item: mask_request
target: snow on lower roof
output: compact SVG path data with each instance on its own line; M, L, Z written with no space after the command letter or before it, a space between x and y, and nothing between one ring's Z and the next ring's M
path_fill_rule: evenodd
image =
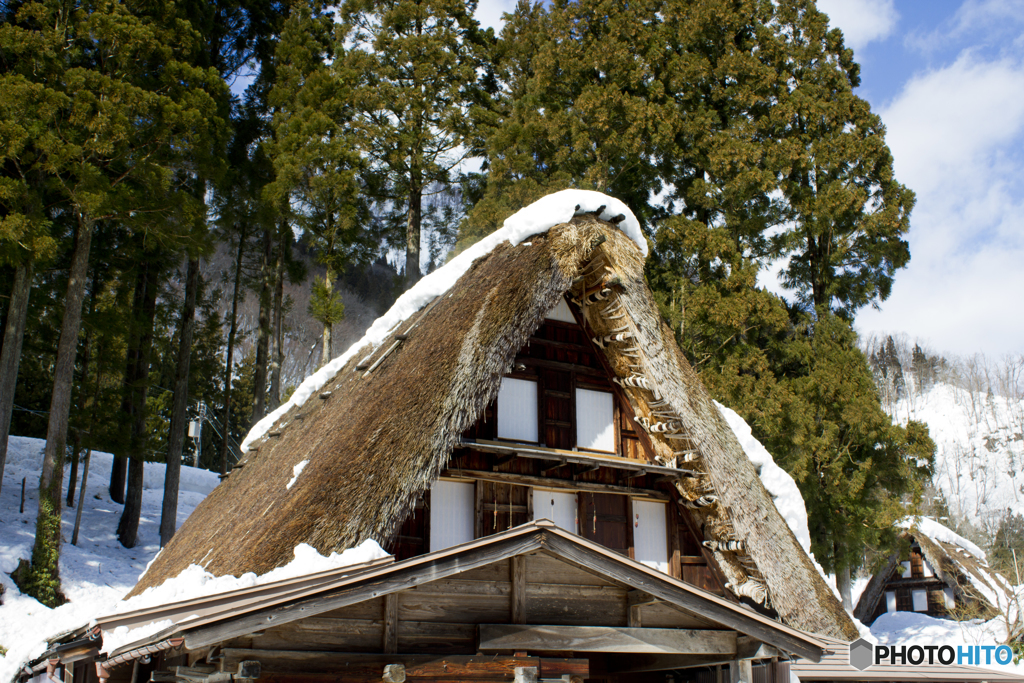
M374 349L388 337L395 328L432 300L448 291L476 260L490 253L497 245L506 240L513 245L519 245L530 236L546 232L553 227L567 222L575 215L600 211L598 217L609 221L621 216L625 217L616 225L636 244L645 258L648 254L648 246L634 213L621 201L598 192L569 189L550 194L527 206L505 220L503 227L465 250L444 266L422 278L415 286L403 294L387 312L373 323L362 338L337 357L304 380L288 401L254 425L243 441L241 451L246 452L250 444L264 436L271 427L292 408L301 405L324 386L358 351L370 344Z

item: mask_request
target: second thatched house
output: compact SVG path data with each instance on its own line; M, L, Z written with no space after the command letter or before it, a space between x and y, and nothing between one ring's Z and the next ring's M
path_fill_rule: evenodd
M906 521L907 530L900 535L910 551L904 555L897 551L890 556L885 566L872 577L859 598L853 615L868 626L883 614L902 611L926 614L930 616L963 619L979 617L988 619L1005 610L1014 592L1009 582L989 566L982 550L932 519L919 518Z

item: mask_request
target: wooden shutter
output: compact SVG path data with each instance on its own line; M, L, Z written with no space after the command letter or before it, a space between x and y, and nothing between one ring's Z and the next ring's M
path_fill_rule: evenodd
M475 489L473 483L438 480L431 487L430 508L430 552L436 551L473 540L474 536L474 527Z
M650 567L666 573L669 571L668 558L666 513L666 504L662 502L638 500L632 500L633 516L633 531L634 559Z
M578 495L582 502L580 506L582 512L579 522L582 536L616 552L629 556L631 537L629 519L629 497L622 495L583 492Z
M570 492L558 492L546 490L532 489L532 496L533 519L548 519L554 522L556 526L572 533L577 533L577 517L578 511L577 494Z
M538 406L537 385L535 381L505 377L502 381L498 397L497 434L499 438L536 443L538 439Z
M580 448L608 452L615 452L614 398L613 393L577 388L575 393L576 403L577 446Z

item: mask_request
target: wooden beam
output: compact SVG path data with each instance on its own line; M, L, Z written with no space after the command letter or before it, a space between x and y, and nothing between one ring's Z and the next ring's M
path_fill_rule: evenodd
M433 679L432 683L439 683L439 679L488 679L512 681L516 667L539 667L541 678L559 678L564 675L589 677L589 663L587 659L538 658L451 655L445 656L396 654L392 655L343 653L318 651L268 650L224 648L224 667L233 670L243 661L260 661L262 666L261 681L277 674L290 674L296 671L306 672L316 680L317 675L328 675L333 680L380 681L385 666L399 664L405 667L406 678L424 678Z
M778 657L780 653L777 648L750 637L741 635L737 639L737 659L766 659Z
M544 545L563 560L584 570L599 573L611 579L633 586L644 586L644 590L667 603L698 617L751 636L787 652L793 653L815 662L820 661L824 648L807 641L813 637L782 625L766 617L739 609L722 598L675 581L666 575L663 581L654 571L641 569L612 559L603 550L593 549L587 544L571 542L555 534L549 534Z
M514 363L520 363L528 367L536 367L555 370L574 372L595 377L601 377L607 381L607 377L602 369L571 363L534 358L526 356L517 356Z
M638 628L535 625L480 624L480 648L481 652L510 650L596 652L667 654L691 654L728 656L736 653L736 632L730 631Z
M398 652L398 595L395 593L388 593L384 599L384 619L383 642L383 652L386 654L394 654Z
M615 675L674 670L709 666L732 660L724 660L721 656L713 655L645 654L631 654L625 655L611 654L605 656L605 669L607 673Z
M641 605L628 605L628 616L627 625L631 628L638 628L642 627Z
M516 624L526 624L526 599L527 595L526 580L526 557L520 555L510 559L511 585L511 623Z
M637 590L632 590L627 593L628 615L628 626L638 628L642 626L641 615L641 610L643 606L657 603L659 600L651 594Z
M600 493L611 493L623 495L640 496L660 500L669 500L671 496L661 491L636 487L628 487L590 482L573 481L510 473L473 470L457 470L450 469L442 471L441 476L499 482L528 487L536 487L552 489L563 489L571 491L588 491Z
M569 462L585 465L594 465L617 469L632 471L644 475L652 473L665 475L675 480L685 477L697 476L690 470L662 466L653 461L637 460L616 455L564 450L535 445L526 445L478 439L460 441L456 447L498 454L509 454L524 458L545 460L562 464Z
M404 562L397 569L393 566L360 574L349 584L328 593L320 593L279 606L255 611L185 632L185 645L190 650L204 648L274 626L313 616L395 592L441 579L505 559L518 554L527 553L541 548L541 533L511 533L506 539L496 542L489 539L478 541L478 546L439 552Z

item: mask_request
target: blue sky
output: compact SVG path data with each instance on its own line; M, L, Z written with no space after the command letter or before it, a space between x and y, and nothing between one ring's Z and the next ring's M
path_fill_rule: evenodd
M867 310L858 315L857 324L861 334L902 332L936 350L963 354L984 353L995 358L1007 353L1024 353L1024 0L819 0L819 7L842 29L862 66L861 94L887 125L887 140L894 156L897 178L918 194L909 235L912 263L897 275L892 295L879 311Z
M862 67L862 83L858 92L884 120L898 179L918 194L910 229L911 264L897 274L892 295L879 310L863 310L855 321L861 335L901 333L935 351L965 355L983 353L994 358L1010 353L1024 353L1024 0L818 0L818 5L843 32ZM477 15L482 24L500 29L502 12L513 10L514 0L480 0Z

